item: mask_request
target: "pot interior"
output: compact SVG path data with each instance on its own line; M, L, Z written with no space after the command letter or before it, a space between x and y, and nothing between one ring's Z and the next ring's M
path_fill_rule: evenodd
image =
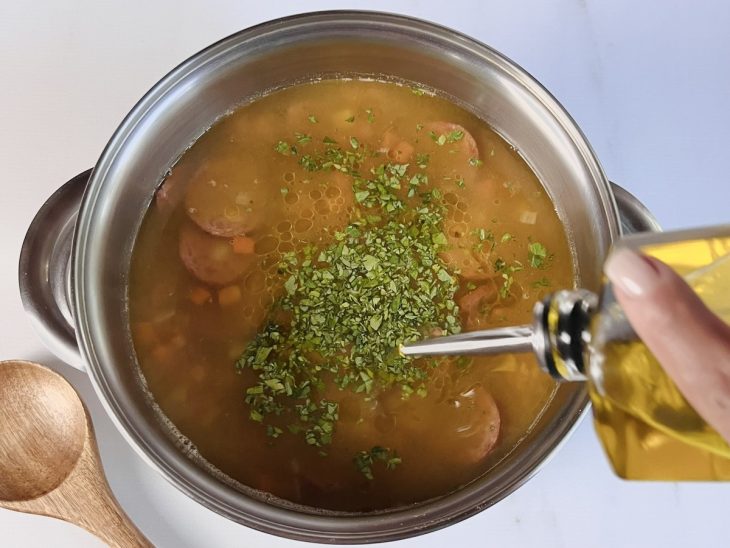
M139 375L129 331L126 296L131 253L136 234L157 185L175 160L219 117L262 93L299 82L342 76L384 76L413 82L433 88L485 120L521 153L552 197L571 243L577 284L590 290L599 287L603 259L618 231L614 203L603 175L585 139L556 101L522 70L492 50L450 30L406 18L375 13L331 12L278 20L238 33L208 48L171 72L142 99L115 133L96 166L79 218L75 241L74 284L77 336L97 390L123 432L173 484L211 509L254 528L294 538L324 542L366 542L396 539L441 527L492 505L524 482L568 434L587 405L584 389L564 384L526 439L488 474L451 495L410 507L368 515L335 515L284 504L271 504L243 487L233 485L195 463L191 449L177 442L156 414Z

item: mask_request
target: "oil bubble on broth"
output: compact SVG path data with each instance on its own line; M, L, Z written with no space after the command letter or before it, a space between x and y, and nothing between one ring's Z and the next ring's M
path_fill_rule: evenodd
M483 121L445 99L391 81L328 80L281 89L249 103L218 122L183 155L159 188L136 239L130 275L130 323L139 365L157 405L207 462L235 481L293 502L330 510L363 511L388 508L444 495L487 472L523 439L551 399L555 387L529 356L425 359L404 358L396 350L400 343L424 337L529 322L533 302L554 288L573 286L573 267L565 232L549 197L519 154Z

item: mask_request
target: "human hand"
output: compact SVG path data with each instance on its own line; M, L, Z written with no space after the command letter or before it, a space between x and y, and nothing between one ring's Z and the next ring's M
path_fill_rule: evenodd
M606 274L613 284L616 297L635 331L651 351L691 405L730 444L730 327L708 309L682 278L663 262L625 248L619 248L610 255L605 267Z

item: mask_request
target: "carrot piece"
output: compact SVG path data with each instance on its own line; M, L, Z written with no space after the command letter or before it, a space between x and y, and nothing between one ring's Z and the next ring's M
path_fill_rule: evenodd
M241 235L233 236L232 242L233 252L237 254L250 254L254 253L255 241L250 237Z
M156 346L152 352L152 356L154 360L158 363L163 365L167 365L171 363L174 357L174 351L172 347L168 344L161 344Z
M170 339L169 344L174 348L179 349L183 348L186 344L186 340L184 336L183 335L178 333Z
M201 382L205 378L206 374L206 368L201 365L195 365L190 371L190 375L192 379L196 382Z
M150 346L156 343L158 339L158 335L152 322L144 321L142 322L138 322L132 326L133 337L136 343L145 346Z
M195 286L190 292L189 297L192 302L197 305L201 305L211 300L211 295L210 291L206 288L201 286Z
M239 286L235 285L231 285L223 288L219 290L218 295L218 301L221 306L227 306L237 303L241 298L241 290Z

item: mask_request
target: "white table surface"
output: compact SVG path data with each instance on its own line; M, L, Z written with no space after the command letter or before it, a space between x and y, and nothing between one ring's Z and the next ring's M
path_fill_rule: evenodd
M40 344L22 310L17 287L17 259L25 230L41 204L60 184L93 164L109 136L138 98L173 66L213 41L253 24L304 10L355 7L398 12L432 20L467 33L497 48L531 72L563 103L587 135L610 177L640 197L666 228L730 221L730 179L727 174L730 143L730 2L584 0L541 2L478 0L336 2L135 0L114 3L101 0L3 0L0 4L0 200L3 207L0 240L3 261L0 270L0 357L38 360L58 370L78 388L91 411L110 484L129 515L157 546L168 547L292 547L305 545L265 535L228 521L186 498L153 471L129 447L105 415L85 375L55 360ZM613 477L587 420L538 476L502 502L475 517L441 531L391 545L397 547L487 546L504 547L717 547L730 545L730 484L629 484ZM0 545L9 547L98 546L98 540L83 531L55 520L0 510Z

